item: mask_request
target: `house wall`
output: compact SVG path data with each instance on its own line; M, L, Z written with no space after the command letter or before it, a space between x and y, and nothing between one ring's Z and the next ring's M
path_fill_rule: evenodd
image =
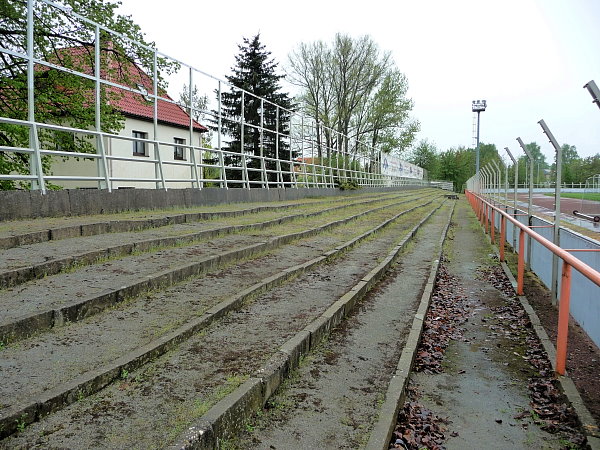
M105 137L105 149L107 156L129 157L133 161L108 160L108 167L110 178L125 178L139 180L157 177L156 164L148 162L155 159L155 148L153 144L146 143L146 156L133 156L133 141L109 137ZM190 149L184 148L184 160L176 160L174 156L174 145L159 145L159 150L162 162L165 179L193 179L191 167L183 164L191 164ZM97 176L97 160L69 158L65 160L55 157L52 167L53 175L88 176ZM174 143L174 138L184 139L186 145L190 145L190 135L189 130L159 124L157 136L159 141ZM146 133L149 139L153 139L153 123L133 118L126 118L124 128L119 132L119 136L132 137L133 130ZM114 180L111 188L127 187L144 188L156 188L156 183L148 181L138 181ZM77 181L53 180L52 183L66 188L97 187L98 181ZM191 181L167 182L167 188L188 188L192 187ZM200 145L201 133L194 132L192 145ZM197 161L200 162L200 152L196 150Z

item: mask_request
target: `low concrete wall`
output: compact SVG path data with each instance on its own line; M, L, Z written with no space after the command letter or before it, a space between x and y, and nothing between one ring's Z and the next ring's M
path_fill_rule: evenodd
M220 204L251 202L265 202L295 200L304 198L349 195L365 193L387 192L423 188L419 186L403 186L390 188L385 187L371 188L364 188L354 191L343 191L333 188L263 189L223 189L219 188L158 190L154 189L122 189L111 192L93 189L69 189L57 191L48 191L44 196L38 191L0 191L0 221L41 217L55 217L112 213L127 211L193 207Z

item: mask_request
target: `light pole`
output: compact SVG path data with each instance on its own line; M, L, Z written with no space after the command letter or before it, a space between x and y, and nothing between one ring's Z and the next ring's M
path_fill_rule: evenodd
M476 174L479 174L480 156L479 144L480 126L480 113L486 109L486 100L473 100L472 103L472 112L477 112L477 124L476 147Z

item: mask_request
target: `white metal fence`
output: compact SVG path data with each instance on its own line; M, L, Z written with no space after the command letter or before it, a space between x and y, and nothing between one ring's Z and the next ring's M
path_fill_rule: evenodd
M65 187L95 187L110 190L121 187L147 187L165 189L172 187L190 187L200 189L209 186L221 187L264 188L333 187L351 182L361 186L431 185L424 179L388 176L381 173L380 152L352 136L345 136L303 115L241 90L220 79L100 25L47 0L27 0L27 43L25 52L0 42L0 54L27 65L26 85L23 89L23 97L27 95L26 116L0 114L0 133L3 126L20 128L29 138L27 144L0 146L0 153L25 155L29 166L29 174L0 173L0 180L12 180L32 189L46 190L50 183ZM35 83L36 74L42 71L56 71L86 80L89 85L89 107L94 109L94 125L84 127L74 124L39 120L40 96ZM87 30L88 61L77 65L62 64L59 59L43 58L34 38L37 24L34 9L44 6L78 24L78 31ZM106 55L101 52L106 46L141 50L149 55L150 67L135 67L140 83L133 85L105 73L102 69ZM126 111L123 116L135 124L125 130L108 130L102 122L102 108L108 91L139 103L136 107L152 111L146 118ZM238 153L228 146L233 139L231 119L223 114L223 93L241 92L241 114L233 125L244 149L244 138L250 130L257 138L259 151ZM202 108L172 100L161 87L159 65L165 61L171 64L170 89L185 86L189 100L197 92L208 100ZM89 152L70 151L43 137L52 133L60 133L91 144ZM187 124L180 119L170 124L161 111L175 107L185 114ZM248 121L243 112L250 103L259 103L260 120ZM201 133L199 123L211 125L212 132ZM54 161L51 171L44 170L43 161ZM437 183L443 189L453 189L448 183ZM60 47L57 52L74 50ZM276 118L267 123L266 116Z

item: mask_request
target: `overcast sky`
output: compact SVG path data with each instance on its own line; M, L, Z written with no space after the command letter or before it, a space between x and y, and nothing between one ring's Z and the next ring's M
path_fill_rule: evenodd
M338 31L355 36L370 35L383 51L390 51L398 67L409 78L409 95L416 103L412 115L422 123L418 139L428 138L441 150L462 145L473 146L473 125L472 100L486 99L489 107L481 116L481 141L495 144L500 150L507 146L516 154L522 154L515 139L519 136L526 142L536 141L550 162L554 151L537 123L543 118L558 141L576 146L580 156L591 156L600 152L600 111L583 85L593 79L600 85L600 0L373 0L367 1L305 0L301 2L220 0L124 0L120 12L131 16L160 51L221 79L229 73L243 37L250 37L260 32L262 41L285 73L288 54L301 42L330 41Z

